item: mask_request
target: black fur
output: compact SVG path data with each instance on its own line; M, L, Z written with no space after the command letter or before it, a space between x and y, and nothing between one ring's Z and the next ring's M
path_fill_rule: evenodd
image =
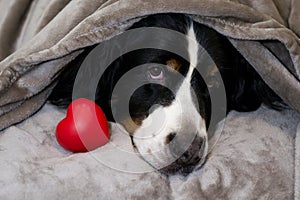
M227 111L233 110L242 111L252 111L256 109L263 103L271 108L278 109L285 107L285 105L282 101L265 83L253 68L239 53L230 43L227 38L221 35L214 30L198 23L194 23L199 43L205 48L219 68L225 85L227 97ZM106 71L99 82L99 86L96 94L96 103L101 106L110 121L114 121L110 107L111 95L113 89L118 80L129 70L135 66L147 63L160 63L165 64L165 61L174 57L182 62L184 66L188 66L188 62L179 56L166 51L151 49L144 49L128 53L115 61ZM173 97L169 91L154 84L148 84L134 94L135 101L131 101L130 108L132 117L146 117L149 111L147 110L154 104L167 104ZM94 47L89 47L79 56L72 62L66 68L60 77L57 85L54 89L49 99L53 104L65 107L72 101L72 89L77 72L83 60ZM189 18L180 14L159 14L150 16L134 24L131 28L148 27L158 27L171 29L186 34L187 28L190 24ZM209 122L210 108L210 104L209 97L206 86L203 86L203 81L200 75L197 75L198 78L193 78L193 87L197 86L197 95L204 105L200 106L203 110L199 111ZM182 74L186 73L188 68L184 67L180 69ZM124 86L124 91L126 91L126 87L131 87L129 82L128 86Z

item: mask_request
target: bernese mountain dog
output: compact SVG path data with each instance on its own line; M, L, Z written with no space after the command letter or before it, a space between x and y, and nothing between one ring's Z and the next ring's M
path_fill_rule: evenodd
M170 174L178 173L187 174L197 166L201 166L205 161L208 151L208 127L211 121L212 109L211 88L219 87L220 81L214 80L216 72L220 73L226 93L226 109L225 114L232 110L244 112L256 110L262 104L278 110L286 106L282 100L275 94L243 56L235 49L227 38L211 28L193 21L190 17L183 14L168 13L151 15L135 23L129 30L150 27L172 30L184 35L186 39L169 38L153 35L154 41L162 47L168 43L177 46L187 57L175 53L164 48L143 48L131 51L121 55L111 63L99 80L94 100L104 111L109 121L115 121L115 112L118 116L118 123L122 124L131 136L133 146L143 159L156 168L165 173ZM59 78L58 82L49 99L53 104L60 106L67 106L72 100L72 90L79 69L83 61L96 46L85 48L83 53L71 62ZM124 102L122 96L130 92L136 82L143 83L132 92L128 107L129 112L123 112ZM119 80L130 71L134 72L125 84L119 84L119 93L113 92ZM213 62L207 62L202 59L205 50ZM143 37L143 33L139 37Z

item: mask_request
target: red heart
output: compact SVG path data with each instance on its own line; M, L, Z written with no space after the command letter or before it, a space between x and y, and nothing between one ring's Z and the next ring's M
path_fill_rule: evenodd
M81 98L80 99L74 100L69 106L67 110L67 114L65 118L57 125L56 132L56 137L59 144L66 149L73 152L84 152L93 150L107 143L109 140L110 135L109 134L108 122L101 108L92 101L87 99Z

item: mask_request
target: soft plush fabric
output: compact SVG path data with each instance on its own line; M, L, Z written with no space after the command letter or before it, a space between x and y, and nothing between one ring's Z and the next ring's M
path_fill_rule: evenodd
M0 65L0 130L5 128L26 118L39 109L50 92L55 79L66 64L76 57L84 47L106 40L124 31L134 22L149 14L169 12L182 13L190 15L197 21L207 25L227 36L236 47L261 75L270 86L293 108L300 110L299 56L300 52L299 40L300 30L299 20L300 16L300 6L298 2L293 0L208 0L82 0L76 0L72 1L64 0L0 0L0 6L2 10L0 17Z
M224 127L220 125L215 138L211 142L211 149L209 157L205 165L186 177L176 175L168 178L151 168L137 156L133 157L129 160L119 154L118 148L127 149L132 149L129 137L117 128L117 124L112 124L112 136L111 143L88 153L72 154L62 149L57 143L55 137L55 125L65 116L65 111L47 104L43 109L31 118L16 126L12 126L0 135L0 169L1 173L0 180L0 199L28 199L32 200L39 199L178 199L186 200L197 199L293 199L295 194L299 195L299 168L296 168L297 174L295 180L294 171L294 148L295 136L300 137L300 113L290 110L279 112L262 107L258 111L250 113L231 112L225 121ZM149 173L133 173L134 165L138 166L143 170L147 169ZM298 158L296 166L299 166L299 159L300 149L296 148ZM109 161L115 160L117 164L109 166ZM295 181L298 185L294 191Z
M300 199L300 115L296 110L300 111L300 86L299 82L300 70L300 11L300 3L295 0L72 0L0 0L0 87L0 130L4 130L0 134L0 199L159 199ZM79 154L70 154L57 145L54 135L56 123L63 117L65 111L46 104L36 115L15 126L11 126L31 116L42 107L55 84L55 81L67 63L76 58L84 48L111 38L123 32L135 22L148 15L165 12L186 13L197 21L213 28L230 39L232 43L260 74L266 82L289 104L292 109L279 112L262 107L258 111L251 113L243 113L231 112L225 121L225 126L216 145L210 144L213 148L205 165L187 177L175 176L168 178L153 170L149 173L135 174L129 172L130 164L121 161L122 171L110 168L97 160L91 155L96 155L118 159L126 157L115 156L115 146L107 145L91 153ZM116 144L130 148L129 139L114 124L112 141ZM134 161L145 168L150 169L144 161L135 156Z

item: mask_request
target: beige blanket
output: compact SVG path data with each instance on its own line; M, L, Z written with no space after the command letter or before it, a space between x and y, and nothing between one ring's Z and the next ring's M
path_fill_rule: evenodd
M300 11L300 3L296 0L72 0L0 0L0 91L0 131L27 118L41 108L55 83L55 81L63 67L78 55L85 47L99 43L125 31L131 24L145 16L155 13L174 12L189 14L198 22L208 25L229 38L233 44L254 67L268 84L294 109L300 111L300 86L299 82L300 72ZM218 150L204 168L186 180L174 177L170 183L154 172L157 181L164 182L158 186L151 185L153 176L133 177L129 178L125 175L117 176L115 182L98 182L86 193L74 193L74 197L91 194L99 188L104 197L114 194L121 197L130 185L130 197L145 198L142 189L149 187L148 196L155 198L155 191L159 188L167 193L162 199L194 197L213 198L218 199L243 197L268 199L273 198L283 199L296 197L300 199L300 148L299 132L295 141L287 133L296 134L298 121L292 121L296 114L284 114L268 111L267 118L260 110L257 115L250 116L250 121L254 119L255 123L241 129L237 126L227 132L239 135L231 135L229 139L222 140L223 147ZM37 168L27 169L28 165L18 153L26 152L32 141L26 141L27 135L37 132L45 133L46 127L37 130L33 128L25 129L21 124L19 128L12 127L2 132L0 140L1 146L0 150L7 160L1 162L1 197L7 198L15 191L19 198L39 197L35 191L44 191L60 199L65 188L71 195L77 182L73 174L59 173L62 165L55 165L62 160L60 156L51 163L54 172L46 165L34 148L27 154L29 162L33 165L38 162ZM84 155L66 157L66 166L72 166L72 159L78 160L87 159ZM55 193L49 192L58 190L57 186L70 177L71 186L62 186L62 190ZM248 138L248 134L260 137L261 146L247 142L256 138ZM232 121L236 120L237 125L248 119L233 113ZM258 134L261 127L268 134ZM134 189L135 184L141 184L139 189ZM272 118L281 121L273 124ZM6 141L6 137L11 137L12 141ZM229 147L235 147L236 151L231 151ZM104 175L114 172L103 171ZM55 125L51 124L51 134ZM104 190L107 183L109 185L108 190ZM90 177L94 180L102 177ZM89 178L83 184L88 185ZM18 174L25 173L25 178ZM49 180L52 185L47 186ZM276 127L270 129L263 127ZM259 147L257 152L255 147ZM19 139L20 143L15 142Z

